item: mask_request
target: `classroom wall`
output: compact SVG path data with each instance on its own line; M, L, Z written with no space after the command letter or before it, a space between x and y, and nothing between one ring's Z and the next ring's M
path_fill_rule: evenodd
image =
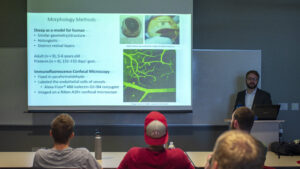
M203 49L262 49L262 65L261 69L263 80L260 82L263 89L271 93L273 103L288 103L289 111L281 111L278 118L286 121L284 125L284 136L286 140L300 138L300 134L297 128L300 117L299 111L291 111L291 103L300 103L300 65L299 49L300 35L299 31L300 25L300 1L294 0L231 0L227 1L217 0L194 0L194 26L193 47Z
M102 143L103 151L110 152L115 152L126 151L135 146L145 147L146 145L144 141L144 129L142 125L134 126L112 126L77 126L75 129L75 136L70 145L72 147L85 147L94 152L94 132L96 129L100 129L102 138ZM48 148L53 146L52 140L49 134L50 127L46 126L34 126L36 127L28 126L2 126L0 129L0 136L6 136L1 138L0 151L6 151L10 152L17 151L35 151L41 147ZM173 141L175 146L183 149L186 151L211 151L213 148L213 144L219 135L229 128L225 126L169 126L169 141Z
M300 2L296 0L229 0L225 1L219 0L194 0L194 6L193 49L236 49L257 50L261 49L262 53L262 65L261 70L263 79L260 81L262 88L270 92L274 103L288 103L289 106L287 111L281 111L279 115L279 119L285 120L284 129L284 139L289 140L299 138L300 136L297 123L300 118L300 112L291 110L291 103L300 103L300 59L298 49L298 45L300 41L300 34L298 31L300 27ZM26 90L27 86L22 85L26 79L26 72L22 72L18 71L20 67L26 69L26 57L22 52L9 58L5 56L5 52L10 52L17 53L21 50L26 50L26 0L2 0L0 7L0 49L2 53L0 56L0 74L2 78L0 83L1 95L5 95L8 99L1 99L1 107L5 107L6 112L0 108L1 118L14 119L1 124L0 131L0 135L5 135L7 139L2 139L0 150L13 151L28 151L35 147L49 146L51 143L47 134L47 127L38 132L33 132L41 126L32 126L36 115L23 113L26 108L26 103L24 99L9 93L12 89L20 93L20 95L26 95ZM174 126L172 129L177 142L185 149L206 150L207 148L211 149L215 139L219 133L227 129L226 126L200 126L178 127ZM118 126L114 126L114 131L106 130L105 135L111 140L118 140L119 142L106 141L105 145L109 148L103 150L114 151L116 147L121 149L117 151L124 151L131 146L130 142L140 146L143 139L142 126L134 127ZM85 146L92 142L93 126L82 126L77 139L72 143L76 146ZM46 124L56 114L44 115L43 124ZM180 117L187 118L187 122L192 119L187 115L179 115ZM191 140L189 145L185 140ZM91 113L90 117L96 116ZM126 130L131 130L128 134ZM144 117L138 117L139 120Z

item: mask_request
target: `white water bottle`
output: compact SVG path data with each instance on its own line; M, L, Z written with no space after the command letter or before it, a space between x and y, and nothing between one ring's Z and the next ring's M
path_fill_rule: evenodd
M175 149L174 143L171 141L168 148L171 149Z
M100 135L100 133L101 132L97 131L95 137L95 141L94 139L95 143L94 146L95 152L95 156L96 160L102 160L102 139Z

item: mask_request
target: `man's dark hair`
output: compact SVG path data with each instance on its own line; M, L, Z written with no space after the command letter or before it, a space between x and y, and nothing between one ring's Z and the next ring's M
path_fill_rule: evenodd
M69 139L72 134L74 130L74 121L70 115L66 114L60 114L52 121L51 126L52 135L55 143L65 144L68 143Z
M246 74L246 79L250 73L253 74L254 74L259 78L256 80L259 80L260 76L258 72L255 70L249 70Z
M237 108L233 113L234 113L234 120L238 120L237 121L241 130L248 131L250 133L251 130L253 125L255 116L253 111L246 107L241 107Z

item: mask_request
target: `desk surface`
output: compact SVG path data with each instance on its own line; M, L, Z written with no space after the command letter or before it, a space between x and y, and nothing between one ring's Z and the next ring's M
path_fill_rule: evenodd
M266 156L265 166L274 167L300 167L300 165L296 162L300 160L300 156L280 156L280 158L274 153L269 151L268 153L267 151L267 158ZM193 162L196 168L197 167L204 167L206 160L207 156L212 152L187 152L188 155Z
M126 153L127 152L103 152L102 155L102 161L99 163L103 166L101 167L105 169L111 168L114 169L118 167ZM92 154L94 154L93 151Z

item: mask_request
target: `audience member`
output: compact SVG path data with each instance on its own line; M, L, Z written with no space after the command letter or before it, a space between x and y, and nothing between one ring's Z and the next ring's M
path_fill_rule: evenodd
M78 168L97 169L101 169L100 165L86 148L73 148L69 147L70 140L74 137L74 122L71 116L67 114L60 114L52 121L51 125L50 136L54 139L54 144L53 148L49 149L39 149L35 154L33 165L34 168Z
M239 130L231 130L222 134L217 140L214 147L213 154L207 159L209 160L206 165L204 169L262 169L266 158L266 150L262 144L256 140L256 139L246 132Z
M166 144L168 140L168 134L167 123L166 119L164 115L158 112L153 111L148 114L145 119L144 128L144 136L145 142L150 146L146 148L133 147L129 150L120 164L118 169L194 169L194 168L186 155L182 150L178 148L170 149L165 149L163 144Z
M248 108L246 107L239 107L233 112L231 122L231 126L230 124L231 129L237 129L245 131L249 133L250 133L254 122L255 116L254 112Z

